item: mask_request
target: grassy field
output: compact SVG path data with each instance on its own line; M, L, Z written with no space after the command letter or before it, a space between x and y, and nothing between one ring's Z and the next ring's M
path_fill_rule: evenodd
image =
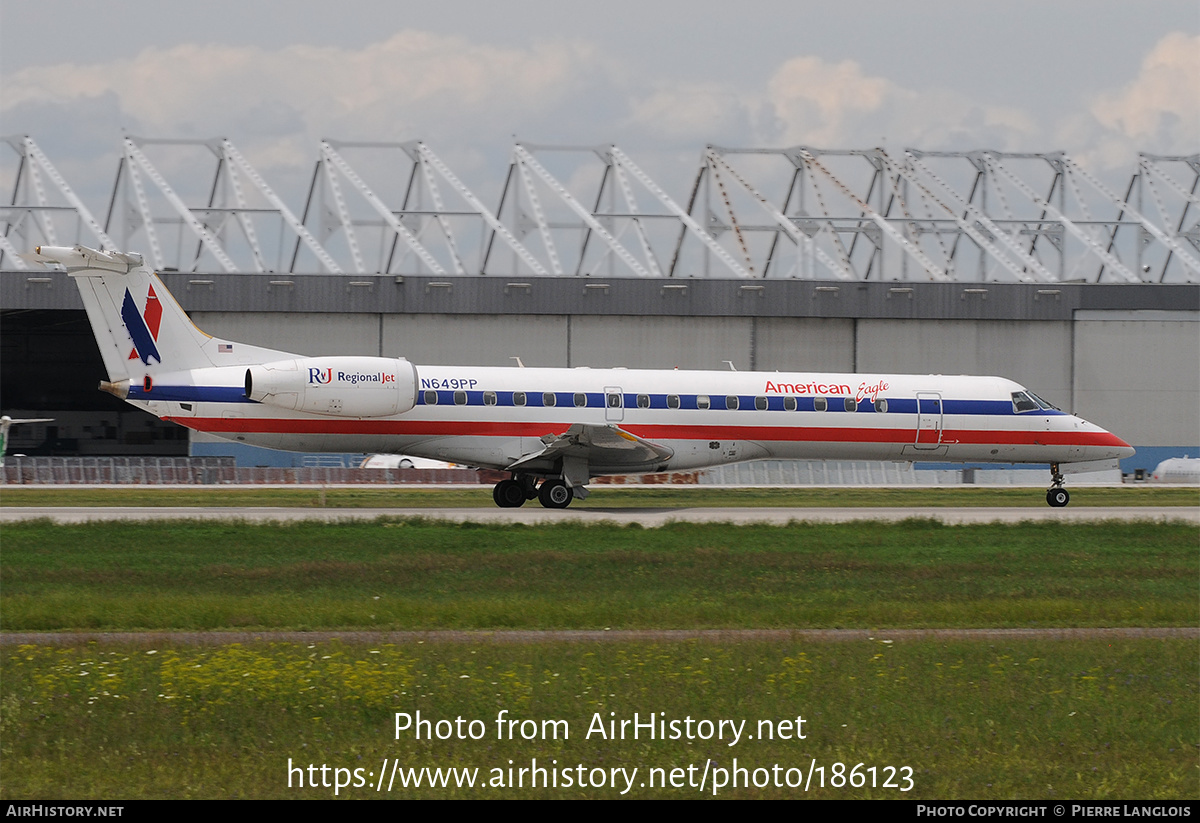
M426 508L443 507L465 508L494 506L490 488L316 487L223 487L219 486L87 488L20 486L4 486L0 488L0 506L238 506ZM572 508L664 508L748 506L793 507L1044 506L1044 490L1033 488L982 487L924 488L720 488L706 486L626 488L597 486L587 500L573 501ZM1154 506L1200 506L1200 489L1140 487L1071 487L1071 507Z
M1139 640L1075 642L1027 640L997 644L927 641L721 645L713 643L491 646L447 644L403 647L335 644L229 646L218 648L158 647L10 648L3 651L4 681L0 712L0 756L5 764L1 798L148 798L586 797L900 798L1193 799L1198 795L1195 641ZM632 720L634 713L676 723L680 739L630 739L606 739L595 732L594 720ZM396 711L433 721L463 719L462 736L478 731L480 739L434 739L396 731ZM447 787L430 788L428 769L461 769ZM505 709L506 719L535 720L500 739L495 719ZM721 740L699 721L746 723L733 746L733 726L723 726ZM557 786L529 788L533 760ZM399 765L394 782L378 779ZM319 788L298 787L314 775ZM733 788L734 768L747 769Z
M54 525L44 521L6 524L0 558L0 625L5 631L266 628L289 629L702 628L1148 626L1194 626L1200 623L1198 529L1184 524L1110 522L1073 525L1054 522L949 526L934 521L768 526L675 523L657 529L569 523L533 526L385 519L374 522L259 524L191 521Z
M344 644L333 642L190 646L178 638L152 647L132 634L126 642L0 648L0 798L83 799L274 797L713 797L778 798L1035 799L1195 798L1199 796L1196 639L1069 639L677 642ZM498 526L387 518L371 522L269 524L187 521L53 525L48 520L6 524L0 537L0 630L561 628L1074 627L1200 625L1200 529L1178 522L946 526L932 521L772 526L674 523L658 529L574 524ZM592 721L634 720L678 721L679 739L605 739ZM397 711L427 719L481 723L458 728L481 737L433 739L395 730ZM496 718L518 719L512 739L498 739ZM533 766L559 785L529 787ZM701 736L703 719L722 729L723 739Z

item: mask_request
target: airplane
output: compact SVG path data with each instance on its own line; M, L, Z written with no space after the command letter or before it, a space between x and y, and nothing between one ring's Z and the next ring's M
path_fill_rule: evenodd
M1013 381L999 377L884 374L832 374L707 371L414 365L404 358L357 356L306 356L215 338L199 330L139 255L85 248L40 246L30 260L62 266L77 283L109 377L99 387L165 420L238 442L291 451L404 454L509 472L492 490L498 507L517 507L535 498L545 507L559 509L587 496L590 478L605 475L688 471L751 459L813 459L1051 464L1051 484L1045 499L1053 508L1068 505L1063 474L1112 468L1135 450L1114 434L1059 409Z
M4 466L4 459L6 452L9 432L12 426L22 424L45 422L52 422L55 418L33 418L15 419L6 414L0 417L0 467Z

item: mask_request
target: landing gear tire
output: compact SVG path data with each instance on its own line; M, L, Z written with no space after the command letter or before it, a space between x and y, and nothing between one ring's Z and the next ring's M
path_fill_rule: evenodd
M511 479L506 479L497 483L493 490L493 499L497 506L504 508L514 508L522 506L527 499L524 486L518 481Z
M1059 487L1048 489L1046 496L1046 500L1049 505L1056 508L1065 507L1069 502L1070 496L1066 489Z
M563 481L551 479L543 482L538 492L539 501L545 508L564 509L568 507L574 496L572 490Z
M1046 497L1047 503L1052 507L1058 508L1065 507L1069 502L1070 496L1063 486L1064 478L1058 463L1051 463L1051 474L1052 486L1047 492Z

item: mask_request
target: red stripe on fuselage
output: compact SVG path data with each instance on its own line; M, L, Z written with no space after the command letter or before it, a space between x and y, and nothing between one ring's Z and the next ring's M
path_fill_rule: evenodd
M451 437L458 436L534 437L565 431L570 424L521 422L364 420L251 418L188 418L166 417L164 419L201 431L217 433L264 433ZM622 429L650 441L675 440L732 440L794 442L853 442L909 444L914 442L917 430L900 428L722 426L669 425L626 425ZM1126 442L1106 431L1034 431L946 429L941 444L1062 445L1128 447Z

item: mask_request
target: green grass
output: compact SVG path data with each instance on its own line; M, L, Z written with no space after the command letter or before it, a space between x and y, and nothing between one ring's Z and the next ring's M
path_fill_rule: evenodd
M54 525L44 521L6 524L0 558L0 625L5 631L266 628L290 629L705 628L1130 626L1196 626L1200 621L1195 582L1200 578L1200 530L1187 524L1106 522L1091 524L1035 523L950 526L927 520L774 526L675 523L656 529L568 523L532 526L385 519L374 522L259 524L190 521Z
M189 488L128 486L119 488L57 488L6 486L0 488L0 506L233 506L435 508L494 507L490 488L457 488L417 489L398 487L305 487L285 488L198 486ZM1036 488L718 488L702 486L675 488L624 488L596 486L587 500L572 502L572 508L667 508L745 506L795 507L1044 506L1044 491ZM1092 487L1071 488L1071 507L1150 506L1200 506L1200 489L1184 488Z
M4 799L267 798L334 798L335 768L362 769L363 785L340 789L338 797L617 798L622 788L499 788L493 782L532 764L575 770L638 768L629 797L711 798L713 778L735 767L787 770L823 766L825 786L723 788L718 798L1074 799L1197 798L1196 647L1192 640L1005 641L993 644L923 640L886 642L587 644L358 646L329 643L218 647L142 646L25 647L4 649L0 731ZM746 720L743 740L663 740L586 738L592 719L632 719L634 713L670 720ZM479 788L374 788L386 766L478 769ZM411 732L395 733L395 712L417 713L427 720L482 720L483 740L416 740ZM569 739L497 740L495 720L502 709L516 720L566 720ZM833 786L837 763L886 779L886 767L911 767L911 789ZM690 781L697 785L708 762L707 788L642 786L652 769L694 768ZM329 788L288 788L289 760L293 766L328 765ZM759 722L804 719L805 740L759 739Z

